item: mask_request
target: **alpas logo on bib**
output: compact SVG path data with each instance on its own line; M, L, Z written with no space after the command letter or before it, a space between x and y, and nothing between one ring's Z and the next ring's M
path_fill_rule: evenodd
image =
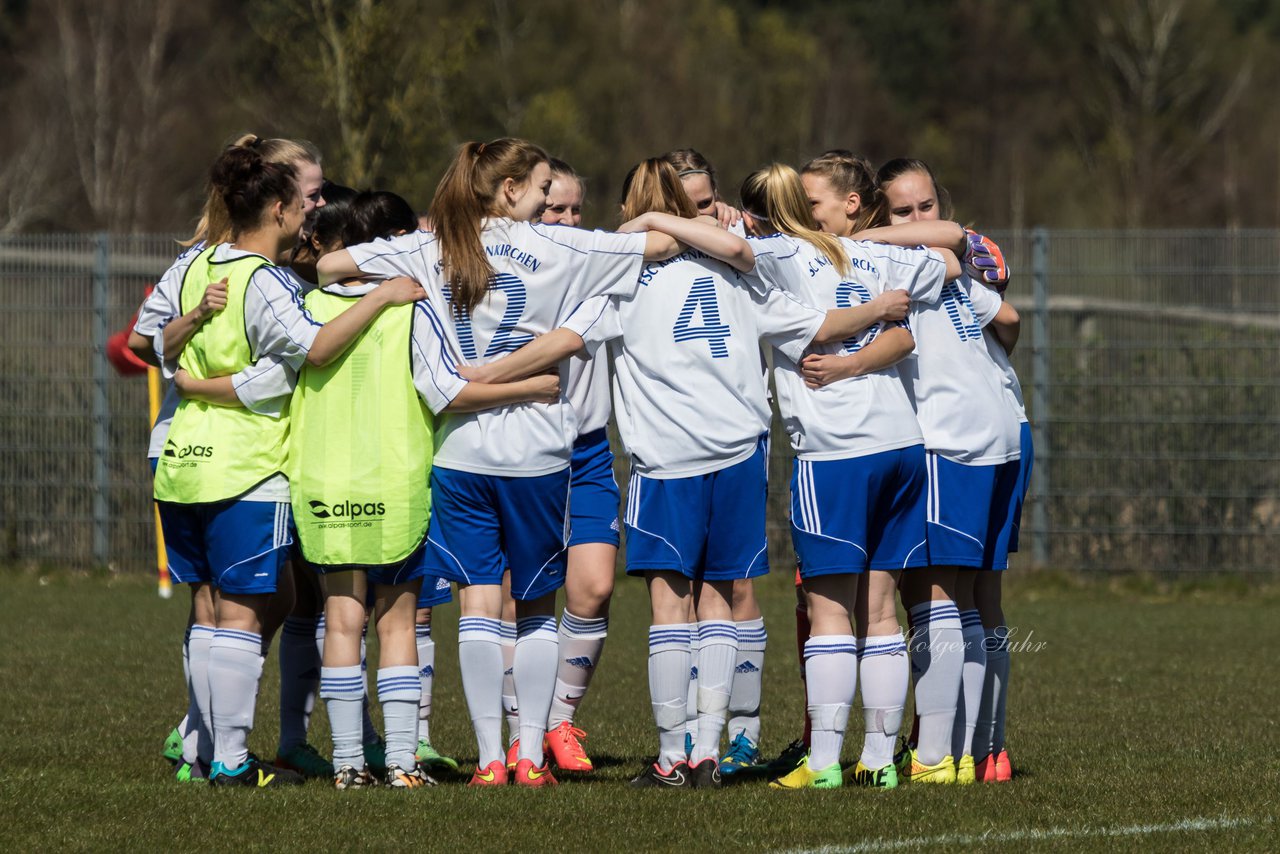
M321 519L380 519L385 515L386 510L384 502L367 502L363 503L346 500L331 505L317 500L310 500L309 504L313 515Z
M193 457L207 459L213 456L214 450L212 446L204 445L187 445L181 448L171 439L166 442L164 450L164 456L179 459L185 459Z

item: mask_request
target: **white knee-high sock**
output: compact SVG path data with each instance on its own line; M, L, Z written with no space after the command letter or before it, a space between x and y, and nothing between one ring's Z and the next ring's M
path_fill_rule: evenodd
M361 770L365 765L363 731L361 710L366 696L365 675L361 664L339 667L321 667L320 696L325 701L332 734L333 750L333 763L335 772L346 765Z
M514 673L519 714L520 745L518 758L531 760L537 768L543 765L543 744L549 712L556 685L558 642L556 620L553 615L523 617L517 621L517 638L514 656Z
M697 622L699 641L698 666L698 731L691 759L695 764L709 758L718 760L720 743L727 717L735 662L737 654L737 633L733 621L706 620Z
M986 631L984 639L987 661L982 698L979 709L977 732L975 736L974 755L976 759L997 754L1004 749L1005 715L1010 660L1008 645L1008 626L1001 625Z
M578 617L565 609L562 614L558 632L558 659L555 690L547 727L553 728L567 722L571 724L592 679L607 636L608 620L604 618L589 619Z
M377 693L383 715L387 764L395 764L406 771L414 769L416 763L415 756L418 738L418 706L421 694L421 685L417 665L399 665L379 668L377 672Z
M322 660L317 657L315 618L288 616L282 625L279 657L280 675L280 733L277 752L283 754L306 742L310 718L314 708Z
M216 629L212 626L193 624L188 631L186 646L186 654L190 706L186 720L186 727L184 732L183 761L194 765L197 759L207 765L213 761L212 717L209 672L210 648Z
M860 760L865 767L871 770L878 770L892 763L896 739L902 723L908 687L909 667L906 643L901 630L892 635L858 638L858 649L864 722L864 742Z
M519 738L519 714L514 675L515 646L517 638L517 623L501 621L501 648L503 667L502 706L507 726L507 742L508 746Z
M856 641L852 635L822 635L812 637L805 643L804 652L808 689L807 711L812 722L809 768L820 771L839 761L850 711L856 688L858 670Z
M690 632L690 665L686 701L686 720L685 724L686 742L692 750L692 745L698 734L698 702L697 697L699 670L699 654L701 645L696 624L692 622Z
M952 752L957 761L963 756L973 754L973 745L985 675L987 659L983 644L984 634L979 613L976 609L961 612L962 636L964 646L961 689L957 702L957 711L952 734Z
M501 622L496 619L477 617L462 617L459 622L459 660L464 692L476 736L479 753L479 767L483 768L493 762L504 759L501 734L503 703L503 666Z
M429 723L432 709L435 651L435 643L431 636L431 624L420 624L415 626L415 638L417 647L420 688L418 711L418 738L429 741Z
M648 636L649 640L648 672L651 704L659 738L659 767L665 771L686 759L684 742L687 698L691 665L691 625L687 624L651 625Z
M262 637L258 633L222 628L217 628L210 646L209 676L211 695L211 714L214 736L214 761L229 771L234 771L246 763L248 756L247 739L253 725L257 694L263 666Z
M767 639L763 618L736 622L738 646L729 705L728 735L731 739L741 732L754 744L760 744L760 707L762 691L762 678Z
M915 707L920 720L917 753L918 760L925 765L935 765L949 754L963 666L962 634L958 609L951 600L924 602L910 609L909 616L912 628L909 652L915 686Z

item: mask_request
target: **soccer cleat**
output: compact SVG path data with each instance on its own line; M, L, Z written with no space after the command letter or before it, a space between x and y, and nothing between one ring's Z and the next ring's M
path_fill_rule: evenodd
M166 738L163 746L162 755L164 759L172 764L177 765L181 764L183 760L183 737L177 728L174 728Z
M248 760L236 773L231 773L220 763L214 762L209 778L209 783L214 786L225 787L276 788L287 786L301 786L304 782L303 776L291 770L278 768L262 761L251 754Z
M332 777L334 773L332 763L326 759L313 747L305 742L296 746L285 753L278 753L272 764L279 768L291 770L301 774L308 779L326 779Z
M509 746L506 756L506 768L508 772L514 772L518 761L519 753L519 738L517 737Z
M408 789L415 788L435 786L437 782L415 766L409 769L403 769L395 763L389 763L384 778L386 785L392 788Z
M690 784L692 788L720 788L723 784L718 761L710 756L697 763L690 765Z
M809 766L807 755L804 760L798 766L788 773L770 782L769 787L773 789L787 790L840 788L843 784L842 769L838 761L823 769L816 771Z
M559 785L557 781L550 771L549 766L535 767L533 761L528 759L520 759L517 763L513 778L515 785L525 787L543 787Z
M978 782L985 783L993 783L997 782L996 775L996 757L990 754L975 762L975 777Z
M759 756L758 746L747 737L744 731L740 731L731 741L727 752L720 762L719 769L722 776L729 777L739 772L756 766Z
M207 783L209 774L205 765L198 760L193 764L191 763L181 762L176 766L175 775L175 780L181 783L196 782Z
M677 762L668 772L664 772L656 762L647 767L642 773L630 781L630 786L634 788L690 788L692 783L687 762Z
M367 766L363 769L358 771L352 765L343 765L333 776L335 789L342 790L357 788L370 788L378 785L378 780L370 772Z
M436 751L426 739L419 739L415 757L419 766L426 773L456 772L459 766L455 759L445 756Z
M388 768L386 760L386 745L383 739L379 738L374 741L366 742L363 747L366 764L370 771L376 776L385 777Z
M907 774L910 769L914 746L904 739L900 742L900 746L893 758L893 763L896 769L897 775L900 781L906 782L907 778Z
M897 767L892 763L876 770L869 769L860 761L844 771L843 778L846 784L860 787L890 789L898 787L899 782Z
M962 785L972 784L976 782L975 765L972 755L963 755L956 767L956 783Z
M956 784L956 769L954 761L950 755L944 756L939 763L932 765L925 765L919 762L916 756L916 750L911 750L910 755L910 765L905 776L906 780L911 783Z
M1011 781L1013 774L1011 763L1008 754L1007 750L1002 749L996 757L995 764L995 782L1007 782Z
M495 760L483 768L477 767L468 785L477 787L484 786L505 786L508 781L508 769L501 760Z
M797 739L789 744L777 757L766 764L766 771L769 776L774 779L784 776L797 767L808 757L809 748L802 739Z
M587 756L580 740L587 737L585 732L566 721L547 732L545 745L549 751L558 769L565 772L585 773L593 771L592 762Z

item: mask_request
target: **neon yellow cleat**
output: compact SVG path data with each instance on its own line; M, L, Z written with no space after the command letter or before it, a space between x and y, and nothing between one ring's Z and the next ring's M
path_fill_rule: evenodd
M897 769L893 763L876 770L869 769L860 760L855 766L851 766L845 770L843 776L845 784L871 788L889 789L896 788L899 784Z
M924 765L918 761L916 751L912 750L910 754L910 764L905 777L908 783L918 783L951 784L956 783L956 770L954 760L950 755L944 756L940 762L934 765Z
M770 788L788 790L813 789L827 789L840 788L843 783L841 765L837 762L819 771L811 770L807 756L794 770L770 783Z
M975 764L972 755L963 755L956 768L956 777L955 782L960 785L966 785L976 783Z

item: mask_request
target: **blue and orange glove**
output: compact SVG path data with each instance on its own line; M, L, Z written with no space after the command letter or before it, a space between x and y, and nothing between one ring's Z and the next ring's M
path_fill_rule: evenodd
M990 286L1002 294L1007 286L1010 276L1009 268L998 245L982 234L966 228L967 249L961 261L966 273L971 277Z

